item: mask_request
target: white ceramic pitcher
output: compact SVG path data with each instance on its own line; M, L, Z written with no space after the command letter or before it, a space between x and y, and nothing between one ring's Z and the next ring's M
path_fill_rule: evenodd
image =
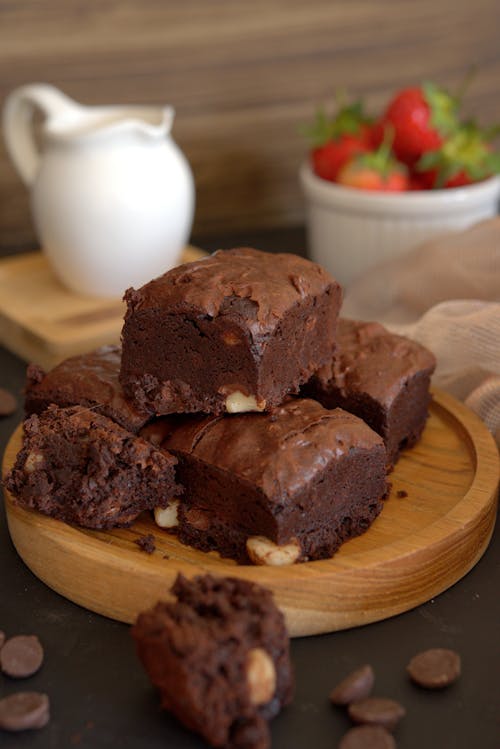
M121 296L128 286L138 286L175 265L191 231L194 208L194 182L188 163L170 135L174 112L171 107L158 108L109 106L87 107L79 104L49 84L31 84L16 89L7 98L3 113L4 134L8 151L22 179L31 190L33 216L39 239L55 271L64 284L79 293L110 297ZM40 109L44 117L39 151L34 135L33 118L35 108Z

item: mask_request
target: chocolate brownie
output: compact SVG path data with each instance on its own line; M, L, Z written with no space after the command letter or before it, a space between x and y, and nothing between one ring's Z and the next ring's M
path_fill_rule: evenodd
M317 400L327 408L340 407L360 417L373 429L382 436L386 445L389 469L394 465L402 448L413 446L418 441L425 426L430 399L429 389L430 379L436 364L435 356L419 343L391 333L379 323L350 320L341 318L338 322L337 333L337 350L332 362L322 367L303 390L304 394Z
M313 400L291 399L271 414L244 414L232 416L194 416L162 420L165 436L162 446L178 458L177 477L186 490L173 513L174 504L164 512L155 512L157 523L175 531L182 542L206 551L213 549L240 562L275 565L331 557L343 541L365 531L381 510L387 487L385 471L386 455L383 440L360 419L339 409L330 412ZM143 436L152 435L158 444L160 423L145 428Z
M172 589L177 602L160 602L151 610L141 613L131 631L139 657L152 682L160 691L162 706L173 713L186 727L201 734L212 746L230 749L267 749L270 745L268 721L292 700L293 679L289 650L289 639L283 616L276 606L270 591L250 582L233 578L218 578L208 575L188 580L179 575Z
M90 407L113 420L131 432L137 432L147 421L150 415L140 411L125 399L119 380L121 353L120 347L109 345L85 354L66 359L47 373L41 367L32 364L28 366L27 375L25 409L27 414L40 413L51 403L64 407L79 405Z
M126 293L127 309L122 335L123 350L120 379L126 394L140 409L157 415L192 412L214 413L268 410L282 402L288 393L294 393L323 364L332 358L334 349L336 321L341 300L341 287L319 266L296 255L267 253L249 248L217 252L205 259L179 266L137 290L129 289Z
M34 414L25 421L23 445L17 457L13 468L6 478L5 485L20 505L81 526L99 529L129 525L141 512L159 505L165 507L171 498L178 495L181 490L175 483L174 468L176 461L174 457L124 429L106 417L81 407L63 409L50 405L41 415Z

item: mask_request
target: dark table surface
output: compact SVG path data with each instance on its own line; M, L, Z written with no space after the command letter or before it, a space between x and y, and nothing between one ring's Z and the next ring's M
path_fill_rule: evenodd
M399 700L408 711L395 733L399 749L499 749L500 741L500 535L497 529L486 553L473 570L450 589L424 605L386 621L327 635L292 640L292 657L296 674L295 701L272 722L273 749L334 749L350 724L343 710L330 706L327 696L337 681L362 663L372 663L376 676L375 694ZM0 675L0 698L21 689L43 691L50 696L52 719L43 730L13 734L0 731L0 747L7 749L119 748L124 749L202 749L204 742L178 725L172 717L159 710L157 696L141 669L133 649L128 626L96 615L62 598L34 577L17 555L9 537L2 504L0 516L0 628L8 634L38 634L47 654L42 669L32 678L17 682ZM442 692L428 692L412 685L404 673L407 662L417 651L432 647L454 648L461 654L463 674L458 682ZM302 230L197 241L208 249L248 244L268 249L299 251L305 244ZM0 385L21 396L26 363L0 346ZM0 420L0 453L22 416L21 407L15 415Z

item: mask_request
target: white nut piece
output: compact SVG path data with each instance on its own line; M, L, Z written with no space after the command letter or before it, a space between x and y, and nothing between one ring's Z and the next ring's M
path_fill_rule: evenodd
M278 566L282 566L295 563L301 554L301 548L299 542L295 539L285 545L279 546L266 537L260 536L256 536L247 538L246 546L248 555L251 561L257 565Z
M162 508L158 507L154 508L154 515L156 524L163 528L173 528L178 526L178 514L179 500L172 500L166 508Z
M272 659L268 653L262 648L254 648L249 651L246 658L246 666L245 666L247 685L251 703L257 706L266 704L273 698L276 688L276 670Z
M42 453L35 451L31 451L27 457L24 465L24 469L27 473L31 473L39 469L44 465L45 461L44 455Z
M257 402L256 398L252 395L248 396L244 395L241 391L235 391L227 396L225 404L226 410L229 413L261 412L265 409L266 404L265 401Z

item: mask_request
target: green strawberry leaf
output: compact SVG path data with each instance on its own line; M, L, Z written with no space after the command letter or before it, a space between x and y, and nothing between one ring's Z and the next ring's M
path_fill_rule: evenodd
M435 188L439 188L444 186L448 180L463 172L474 182L500 172L500 154L493 151L490 144L490 139L485 137L485 132L480 129L474 121L469 121L464 124L450 137L443 144L441 148L423 155L416 166L418 171L436 170Z
M337 139L344 135L357 135L363 125L371 124L372 121L364 112L362 100L357 100L350 104L341 106L342 95L339 92L336 97L337 110L335 115L329 116L323 107L317 109L314 120L311 124L303 125L299 127L299 133L309 140L312 147L319 147L323 145L328 141Z
M356 164L367 168L380 174L384 181L395 172L404 173L408 172L405 166L395 158L392 152L392 145L394 138L394 129L387 125L384 130L384 138L377 150L358 155L355 159Z
M459 126L458 114L459 104L459 100L451 95L444 89L431 82L427 81L422 84L422 90L425 99L430 109L430 120L431 124L443 137L453 134Z
M327 115L324 109L320 107L315 114L315 118L312 124L302 125L299 129L299 133L309 140L312 147L317 147L323 145L333 137L333 133L332 120Z

